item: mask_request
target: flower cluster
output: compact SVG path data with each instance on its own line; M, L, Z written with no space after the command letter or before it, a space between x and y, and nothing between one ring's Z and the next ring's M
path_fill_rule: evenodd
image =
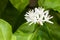
M54 17L49 15L49 10L46 10L45 12L44 8L42 8L38 7L40 8L36 8L33 10L28 11L30 12L26 12L25 17L25 18L27 21L27 22L31 23L29 25L33 24L32 23L36 24L37 23L41 25L43 25L44 22L52 23L52 24L54 23L49 20Z

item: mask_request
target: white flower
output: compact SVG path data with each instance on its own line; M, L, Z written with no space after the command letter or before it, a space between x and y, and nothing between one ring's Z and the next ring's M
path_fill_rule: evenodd
M54 17L49 15L49 11L47 9L46 11L42 8L38 7L40 8L36 8L33 10L28 11L30 12L26 12L25 16L25 20L26 19L28 23L31 23L29 24L30 26L33 22L34 24L39 23L41 25L43 25L44 22L52 23L52 24L54 23L49 20Z

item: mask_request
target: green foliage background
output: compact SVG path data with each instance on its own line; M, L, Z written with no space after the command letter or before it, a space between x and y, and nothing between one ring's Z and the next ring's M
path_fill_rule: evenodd
M38 3L38 8L39 6L44 8L50 10L50 15L54 16L52 20L50 20L54 22L54 24L45 23L43 24L45 25L41 26L37 24L28 25L26 22L25 18L24 20L24 15L30 8L29 9L29 4L30 0L2 0L4 1L0 0L0 40L60 40L60 0L38 0L37 5Z

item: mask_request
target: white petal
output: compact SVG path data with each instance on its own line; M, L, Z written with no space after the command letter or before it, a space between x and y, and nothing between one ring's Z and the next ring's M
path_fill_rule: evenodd
M48 22L52 24L54 23L50 21L46 21Z
M28 20L26 21L31 23L29 25L33 24L34 22L34 24L39 23L41 25L43 25L44 22L48 22L53 24L54 23L50 21L48 21L54 17L49 15L49 10L44 11L44 8L40 7L42 8L38 7L40 8L36 8L33 10L31 10L27 12L26 11L25 18L25 19Z
M30 23L28 24L30 25L34 23L32 22Z

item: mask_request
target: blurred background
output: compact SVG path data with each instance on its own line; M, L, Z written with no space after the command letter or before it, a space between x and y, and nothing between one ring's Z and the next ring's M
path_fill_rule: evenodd
M25 40L25 39L28 39L29 40L29 37L31 39L32 38L32 40L60 40L60 0L0 0L0 18L3 19L8 22L9 24L11 24L12 27L12 30L14 34L13 35L15 34L17 36L17 40L19 38L19 40L20 40L21 37L21 40ZM34 25L30 27L29 25L26 24L26 25L22 23L25 23L27 21L25 20L24 16L28 10L28 11L35 8L36 7L38 8L39 7L45 8L45 10L49 10L49 14L52 16L53 16L53 19L50 20L55 23L54 24L44 23L44 25L42 26L38 25L36 29ZM18 29L22 25L21 29ZM36 30L38 28L38 30ZM18 31L16 31L18 29ZM21 30L23 30L22 32ZM14 33L16 31L16 33ZM27 30L28 32L26 32ZM30 33L29 35L28 33ZM28 26L26 27L26 26ZM2 28L4 28L2 27ZM27 28L27 27L29 27ZM33 35L31 36L31 35ZM33 38L32 37L33 36ZM23 24L23 25L22 24ZM24 25L25 25L25 26ZM8 27L7 27L8 28ZM25 28L24 27L25 27ZM39 27L39 28L38 27ZM26 28L26 29L25 28ZM5 34L4 34L5 35ZM7 38L7 37L6 38Z

